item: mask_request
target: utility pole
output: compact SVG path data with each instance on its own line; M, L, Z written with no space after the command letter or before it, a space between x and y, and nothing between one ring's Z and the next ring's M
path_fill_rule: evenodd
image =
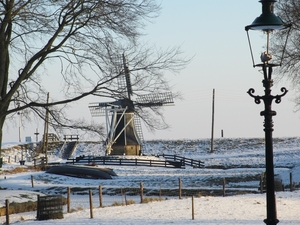
M43 147L42 145L43 152L45 153L46 163L47 166L48 162L48 124L49 116L48 107L45 107L46 111L45 118L44 135L43 136ZM47 94L47 105L49 102L49 91Z
M213 89L213 93L212 104L212 121L211 136L211 153L214 152L214 110L215 106L214 108L215 102L215 89Z
M19 115L19 142L23 141L22 140L22 113L20 112L16 113Z

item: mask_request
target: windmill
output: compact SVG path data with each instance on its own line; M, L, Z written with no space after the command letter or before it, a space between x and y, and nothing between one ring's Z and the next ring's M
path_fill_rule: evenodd
M123 90L121 97L111 102L104 102L90 103L89 107L92 117L105 116L106 118L107 137L106 142L106 155L140 155L143 138L143 135L138 111L145 107L159 107L173 104L173 96L171 92L161 93L153 93L135 96L132 88L129 68L125 57L123 53L122 58L122 70L118 78L118 90ZM133 101L132 97L137 97Z

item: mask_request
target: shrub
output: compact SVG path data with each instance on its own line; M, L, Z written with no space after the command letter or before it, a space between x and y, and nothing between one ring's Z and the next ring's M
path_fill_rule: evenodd
M126 205L128 205L135 204L134 200L130 199L128 200L126 200Z
M162 199L160 198L144 198L143 201L143 203L155 202L162 201Z
M82 206L78 206L76 209L72 208L71 210L71 214L73 212L82 211L83 209L83 207Z
M123 206L125 204L123 203L119 203L121 202L114 201L112 204L112 206Z

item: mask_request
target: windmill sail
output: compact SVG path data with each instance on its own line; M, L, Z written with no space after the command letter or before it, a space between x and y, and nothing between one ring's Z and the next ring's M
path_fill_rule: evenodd
M130 75L130 71L129 69L127 60L124 54L122 56L122 63L120 62L118 62L119 68L118 73L123 75L118 76L117 79L118 87L118 91L120 91L122 96L125 98L131 99L131 96L133 93L131 81ZM119 61L121 60L120 58Z
M126 84L128 97L130 99L132 98L130 97L133 93L132 88L130 77L130 73L126 58L125 57L124 53L122 56L123 56L123 60L124 72Z
M149 107L154 106L161 106L165 105L172 104L174 103L173 98L173 96L171 92L168 92L164 93L158 93L141 95L137 97L137 99L136 104L139 106Z

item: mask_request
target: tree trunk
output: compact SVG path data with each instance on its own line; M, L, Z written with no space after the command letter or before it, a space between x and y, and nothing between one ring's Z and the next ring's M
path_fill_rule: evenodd
M3 127L6 116L2 116L1 118L0 116L0 158L2 158L2 143L3 131Z

